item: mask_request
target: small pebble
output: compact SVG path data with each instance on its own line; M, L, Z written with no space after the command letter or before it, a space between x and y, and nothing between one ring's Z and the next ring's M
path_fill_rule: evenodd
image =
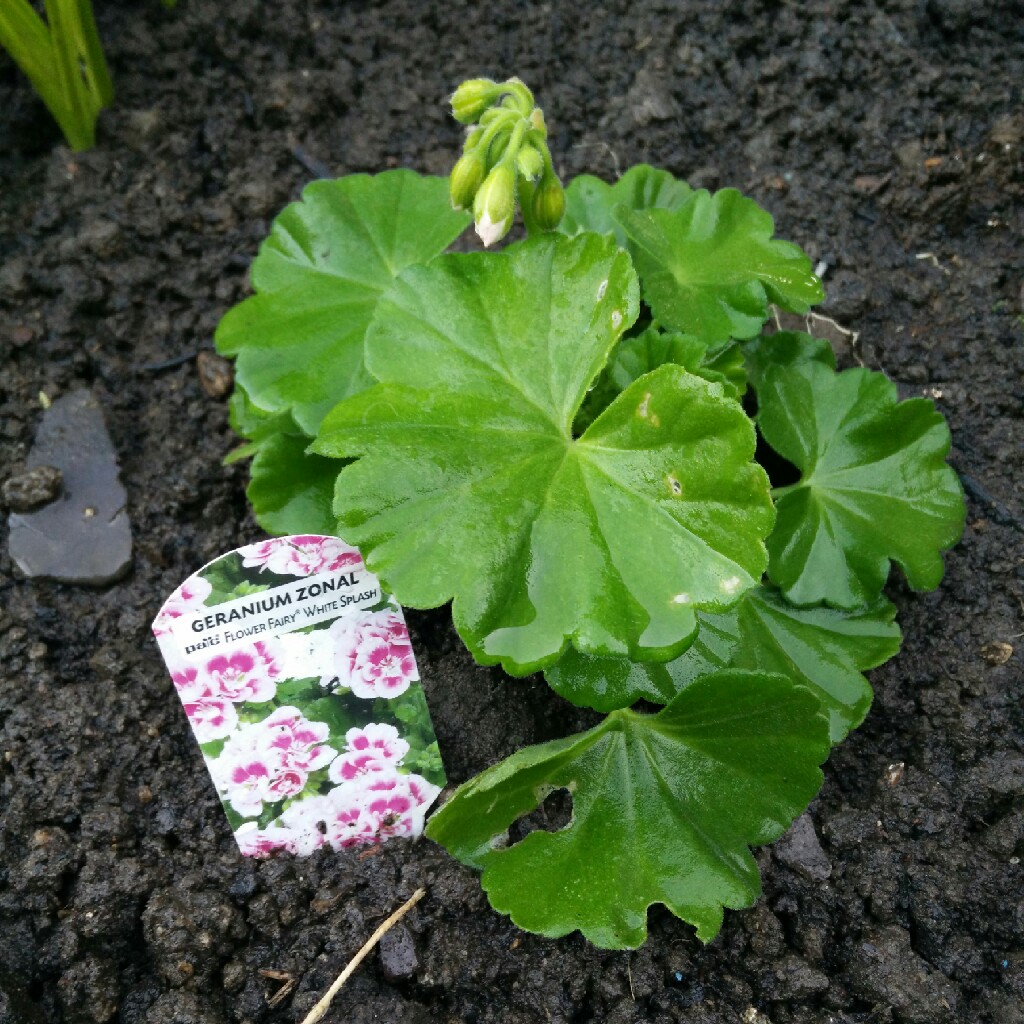
M822 882L829 878L832 872L832 865L820 844L812 821L808 814L804 814L795 822L791 828L778 842L774 848L775 855L779 861L813 881Z
M61 494L62 476L61 470L49 465L39 465L17 474L6 481L3 486L3 497L10 510L16 512L27 512L45 505L55 500Z
M991 665L998 666L1005 664L1011 657L1014 649L1011 644L1004 642L996 641L985 644L981 649L981 654L984 660Z
M419 968L419 963L412 935L404 925L398 924L382 937L379 948L380 962L384 976L389 982L406 981L414 978Z
M233 371L231 363L213 352L203 350L197 354L196 363L200 384L204 392L212 398L222 398L231 390L233 383Z

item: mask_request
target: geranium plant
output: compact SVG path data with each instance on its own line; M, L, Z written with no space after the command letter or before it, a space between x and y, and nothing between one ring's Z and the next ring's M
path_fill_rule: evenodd
M838 372L828 342L794 332L765 333L772 305L801 314L823 299L823 287L799 247L776 239L771 216L736 190L695 191L666 171L638 165L610 185L584 174L562 188L551 161L543 116L523 83L472 80L455 91L452 112L470 131L449 181L404 170L315 182L278 217L251 270L255 294L227 313L216 336L220 351L237 359L232 419L253 459L249 496L258 519L271 533L334 532L361 550L369 567L402 605L426 609L452 602L454 625L477 661L517 676L538 672L567 700L608 714L589 732L523 750L459 787L427 825L427 834L482 874L491 904L526 929L555 937L577 929L602 947L634 947L645 939L647 908L660 901L710 941L728 908L747 907L759 893L759 874L749 848L780 836L818 791L829 749L862 721L872 700L864 672L895 655L901 640L893 606L880 594L894 560L914 587L932 589L943 575L941 552L957 541L965 518L961 487L947 462L949 429L929 400L901 401L885 375L860 368ZM556 789L571 794L572 818L558 831L535 830L511 844L507 833ZM519 203L528 237L496 252L447 253L472 218L486 246L501 240ZM755 457L758 431L771 458L799 479L775 486Z

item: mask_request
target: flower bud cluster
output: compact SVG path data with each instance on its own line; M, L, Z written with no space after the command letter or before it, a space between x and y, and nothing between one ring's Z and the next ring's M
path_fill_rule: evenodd
M516 77L499 84L483 78L464 81L451 97L453 117L469 128L462 155L450 174L450 195L454 209L472 209L477 232L486 247L506 236L512 225L518 198L528 232L552 230L561 222L565 207L564 191L552 164L544 118L529 89Z

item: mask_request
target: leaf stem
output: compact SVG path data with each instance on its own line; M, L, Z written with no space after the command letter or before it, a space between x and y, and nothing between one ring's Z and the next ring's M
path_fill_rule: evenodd
M794 492L807 486L807 481L803 479L793 484L776 488L772 488L770 494L774 502L787 494Z

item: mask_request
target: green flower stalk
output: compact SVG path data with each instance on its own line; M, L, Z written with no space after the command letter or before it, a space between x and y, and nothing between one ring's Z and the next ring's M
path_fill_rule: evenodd
M517 199L521 205L524 223L529 234L556 229L564 213L565 201L561 184L552 167L543 112L536 106L532 93L519 79L513 78L499 84L487 79L469 79L457 88L451 99L453 116L461 123L472 126L464 143L463 154L451 172L449 183L451 202L455 209L472 209L477 232L486 247L506 236L513 223Z

